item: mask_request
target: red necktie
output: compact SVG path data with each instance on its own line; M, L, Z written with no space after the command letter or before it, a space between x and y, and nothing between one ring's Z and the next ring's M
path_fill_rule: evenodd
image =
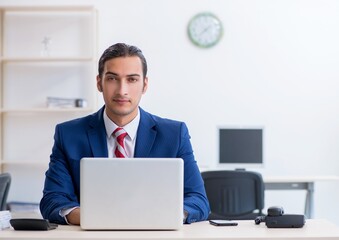
M119 127L113 132L113 136L115 137L116 141L116 148L114 152L115 156L115 157L120 158L126 158L127 156L124 144L124 139L127 135L127 133L123 128Z

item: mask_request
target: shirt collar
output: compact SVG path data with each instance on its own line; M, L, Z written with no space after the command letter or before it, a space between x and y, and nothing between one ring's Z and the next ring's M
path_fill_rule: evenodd
M136 117L129 123L127 125L123 126L124 130L127 132L128 136L131 140L134 140L136 136L138 127L140 120L140 111L138 107L138 112ZM113 131L119 126L114 123L107 115L106 111L106 107L103 114L103 117L104 121L107 137L110 139L112 136Z

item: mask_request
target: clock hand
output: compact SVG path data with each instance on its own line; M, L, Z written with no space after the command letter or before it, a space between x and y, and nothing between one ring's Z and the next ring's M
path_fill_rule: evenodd
M201 35L206 32L210 29L210 26L208 26L204 28L199 34L200 35Z

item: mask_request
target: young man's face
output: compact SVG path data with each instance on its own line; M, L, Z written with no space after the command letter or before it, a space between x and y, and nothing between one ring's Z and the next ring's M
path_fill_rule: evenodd
M103 74L97 77L97 87L99 91L103 93L104 102L105 101L107 116L119 126L123 126L132 121L137 114L138 110L138 106L142 95L146 92L148 84L148 79L143 77L142 64L140 58L136 56L131 57L122 57L114 58L105 62Z

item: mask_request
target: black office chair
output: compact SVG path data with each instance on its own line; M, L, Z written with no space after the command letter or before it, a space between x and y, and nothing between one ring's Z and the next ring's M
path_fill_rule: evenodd
M7 197L8 195L11 182L11 175L8 173L1 173L0 176L0 210L6 210L7 208L6 203L7 205Z
M220 171L207 171L201 173L204 182L207 195L210 204L211 212L208 219L219 219L242 220L253 220L258 216L262 216L262 210L264 207L264 183L260 173L242 170L224 170Z

